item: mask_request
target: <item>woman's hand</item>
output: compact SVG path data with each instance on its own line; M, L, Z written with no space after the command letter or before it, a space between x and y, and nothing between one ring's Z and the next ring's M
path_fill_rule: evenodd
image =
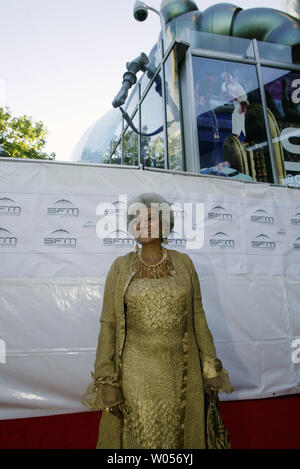
M221 372L218 376L210 378L204 378L204 390L207 394L211 390L209 389L214 388L212 389L218 392L221 390L223 392L227 392L225 393L229 394L235 391L231 384L229 380L228 376Z
M101 389L103 397L103 401L104 401L106 407L111 407L111 409L110 413L111 413L119 418L121 418L122 414L122 403L123 399L122 394L120 388L116 386L112 386L111 384L101 384Z
M204 388L205 392L209 393L210 388L212 388L216 391L218 391L221 389L223 382L222 378L219 376L211 378L204 378Z

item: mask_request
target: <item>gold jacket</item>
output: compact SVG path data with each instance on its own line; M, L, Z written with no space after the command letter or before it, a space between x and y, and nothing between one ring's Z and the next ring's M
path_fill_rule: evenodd
M230 393L234 391L229 379L227 370L222 367L222 363L217 357L212 335L208 326L203 308L199 279L191 258L186 254L172 249L168 249L174 268L172 275L178 283L186 287L186 330L183 345L185 352L185 385L182 391L182 405L184 409L184 417L181 423L182 440L183 448L205 448L205 419L203 377L209 378L219 376L222 382L222 387L220 391ZM122 355L126 338L126 312L124 302L125 291L134 273L132 267L133 255L132 251L125 255L117 257L112 264L106 279L104 290L102 310L100 318L101 325L94 366L93 381L88 387L81 401L83 405L94 410L103 410L105 405L101 391L100 383L108 383L121 388ZM121 448L122 421L117 416L103 412L100 422L97 448Z

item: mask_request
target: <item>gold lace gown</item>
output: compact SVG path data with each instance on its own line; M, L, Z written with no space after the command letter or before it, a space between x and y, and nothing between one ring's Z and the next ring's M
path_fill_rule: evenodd
M183 408L181 396L184 388L184 333L186 308L184 287L178 284L170 274L169 276L157 278L142 277L144 278L132 277L125 294L127 334L122 359L122 389L124 401L124 421L122 441L122 448L159 449L179 449L183 447L180 430L182 426Z

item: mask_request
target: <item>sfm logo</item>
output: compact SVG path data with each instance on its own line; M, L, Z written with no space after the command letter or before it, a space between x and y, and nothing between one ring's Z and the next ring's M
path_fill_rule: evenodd
M79 213L79 208L73 206L73 204L70 200L62 199L57 201L53 204L54 206L47 209L47 214L52 216L73 217L78 217Z
M231 213L229 212L223 207L219 205L217 206L216 206L209 212L208 213L208 219L211 220L217 220L222 222L226 221L227 222L232 222L232 220L233 218Z
M0 217L1 215L12 216L19 216L21 213L21 208L20 206L16 204L14 200L6 197L2 197L1 199L0 197Z
M229 248L234 248L235 244L235 243L234 239L231 239L226 233L222 232L216 232L210 240L210 247Z
M264 234L258 234L260 235L256 236L256 239L251 242L252 248L257 248L269 250L274 250L276 246L276 242L272 241L270 237Z
M290 224L296 225L300 225L300 212L299 212L295 214L293 218L291 218L290 222L292 223Z
M2 339L0 339L0 364L5 364L6 362L6 344L4 340Z
M294 243L293 244L293 249L298 250L300 250L300 237L297 237Z
M96 215L105 215L102 219L97 222L96 229L96 233L98 237L103 238L103 245L106 246L122 246L120 247L134 246L134 240L132 236L129 236L127 230L122 228L122 219L125 219L127 207L125 201L122 200L122 196L118 198L120 199L111 203L104 203L99 204L96 210ZM100 232L105 230L105 223L108 228L104 236L100 236ZM109 229L112 228L112 231Z
M268 224L273 224L274 222L274 218L268 214L269 213L262 209L259 209L255 211L253 215L251 215L251 222L255 223Z
M0 227L0 247L7 248L15 248L17 245L17 237L15 236L7 229Z
M86 222L82 225L82 228L90 230L95 230L96 227L96 223L94 221L90 221L90 220Z
M44 238L44 246L51 246L61 248L75 248L77 244L77 238L71 234L68 230L62 229L57 229Z

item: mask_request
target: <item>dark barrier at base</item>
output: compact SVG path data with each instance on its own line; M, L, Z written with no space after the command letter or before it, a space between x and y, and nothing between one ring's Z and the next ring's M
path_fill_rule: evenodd
M297 395L266 399L223 402L219 403L221 414L229 433L232 449L300 449L299 429L300 425L300 394ZM4 420L0 421L0 449L95 449L98 435L101 412L85 412L83 413L69 414L22 419ZM158 454L177 454L192 453L187 450L165 450L152 451ZM114 456L114 450L100 450L101 460L107 456ZM118 450L118 454L134 454L134 450ZM194 464L197 458L197 450L194 450L195 457ZM190 464L188 459L185 465ZM150 450L144 450L150 454Z

